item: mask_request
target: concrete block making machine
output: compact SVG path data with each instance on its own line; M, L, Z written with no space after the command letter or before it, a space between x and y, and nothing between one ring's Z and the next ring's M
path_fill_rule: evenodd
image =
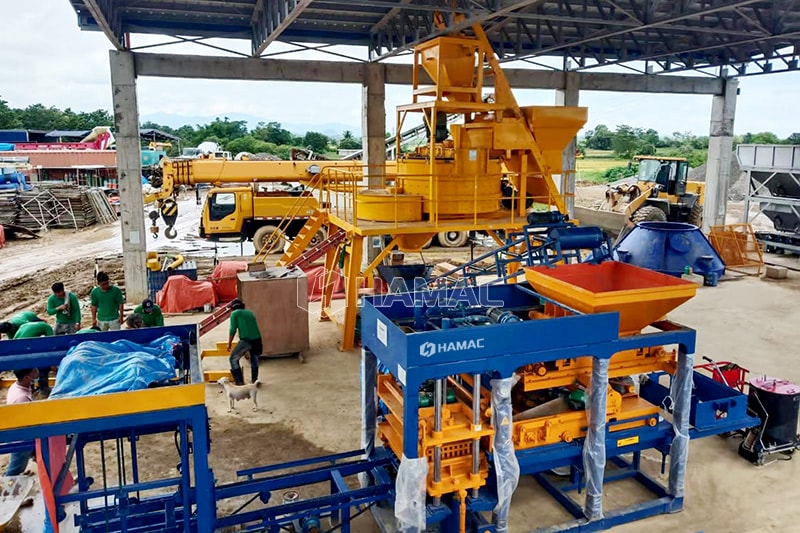
M507 531L510 500L521 474L532 475L575 519L547 531L595 531L657 514L682 510L689 438L717 434L758 424L747 412L745 395L693 371L695 331L664 319L666 313L695 295L696 286L682 280L622 263L612 261L526 268L527 283L474 287L367 298L363 311L363 379L364 447L375 458L389 453L398 463L393 514L377 506L374 514L385 531L391 531L396 518L404 530L432 530L446 532ZM603 502L604 485L623 479L637 480L653 497L637 505L610 510ZM666 487L642 471L642 451L655 450L662 455L662 469L670 469ZM577 502L569 493L576 490L585 493L584 502ZM525 531L546 525L530 523Z

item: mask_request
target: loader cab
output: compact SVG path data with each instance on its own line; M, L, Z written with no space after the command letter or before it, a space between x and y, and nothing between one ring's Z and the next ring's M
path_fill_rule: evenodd
M681 158L648 158L642 157L637 159L639 164L638 175L638 181L646 185L650 185L655 184L659 186L659 195L664 194L668 196L683 196L686 192L686 188L688 176L688 164L686 160Z

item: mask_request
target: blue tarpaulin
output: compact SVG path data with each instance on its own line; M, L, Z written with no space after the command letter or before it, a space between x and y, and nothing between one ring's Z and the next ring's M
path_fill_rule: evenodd
M145 389L152 384L174 378L176 361L173 355L175 346L181 342L177 336L166 335L147 344L139 344L126 340L120 340L109 343L94 341L82 342L69 350L59 366L56 383L51 393L50 399L87 396Z

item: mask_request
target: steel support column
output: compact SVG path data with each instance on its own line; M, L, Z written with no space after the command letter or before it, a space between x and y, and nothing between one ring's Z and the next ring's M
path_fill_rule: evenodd
M560 189L564 197L568 213L571 219L574 215L574 204L576 181L576 160L577 138L573 138L563 151ZM565 75L565 88L556 90L555 106L579 106L579 98L580 78L578 74L574 72L567 72Z
M133 54L129 52L110 51L110 66L116 137L117 171L121 204L122 247L126 295L129 302L138 302L147 297L146 256L146 238L143 200L138 107L136 89L136 77Z
M738 91L738 80L728 79L725 83L723 94L713 97L711 117L704 205L703 231L708 233L710 226L725 224L727 197L730 180L731 160L733 156L733 137L736 102Z

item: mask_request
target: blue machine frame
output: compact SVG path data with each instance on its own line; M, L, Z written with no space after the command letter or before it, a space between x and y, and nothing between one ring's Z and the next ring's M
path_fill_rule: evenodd
M546 531L595 531L658 514L682 510L687 444L672 446L676 433L699 437L756 425L758 420L747 416L745 395L696 373L692 370L696 336L692 329L665 320L652 325L660 331L619 337L619 313L582 314L566 307L573 314L567 317L425 331L427 317L458 306L502 307L507 310L532 308L545 299L525 284L460 288L399 295L381 295L365 298L362 310L362 443L366 450L374 450L377 427L376 369L382 364L403 386L403 455L410 460L418 457L418 391L425 381L463 374L508 378L525 365L588 356L593 358L592 389L606 391L608 384L607 361L616 353L634 349L672 345L678 346L677 370L673 380L693 380L695 387L683 386L672 400L672 424L663 420L656 425L613 432L606 431L605 400L596 405L601 423L590 422L590 431L584 441L540 446L515 452L522 474L532 474L576 520ZM584 482L588 473L607 482L632 477L656 495L654 499L638 505L602 514L602 486L594 490ZM650 448L671 456L668 488L645 475L640 469L641 451ZM473 531L495 531L480 514L494 498L490 482L477 497L467 498L468 517ZM429 526L439 521L442 532L456 532L457 520L447 520L447 516L458 516L457 499L447 511L428 505L427 518ZM655 374L642 388L641 397L660 406L670 390L659 384ZM546 472L554 468L567 466L572 471L568 482L554 481ZM603 460L584 464L583 446L589 444L602 452ZM573 500L566 492L586 487L586 507ZM382 514L375 514L384 531L393 531L391 523ZM617 468L613 473L605 470L605 457ZM411 325L417 332L408 333L401 325ZM631 461L620 457L632 453Z

